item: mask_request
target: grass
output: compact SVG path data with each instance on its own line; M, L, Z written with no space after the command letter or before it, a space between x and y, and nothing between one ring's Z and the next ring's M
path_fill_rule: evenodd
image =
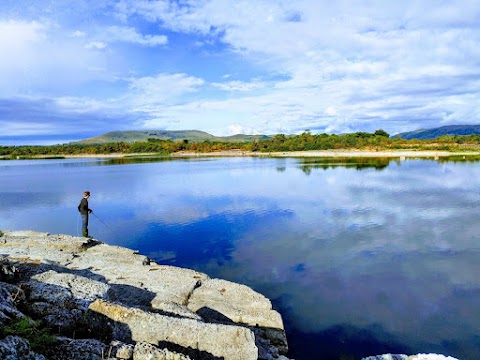
M50 333L50 329L46 328L40 328L40 321L34 321L28 317L24 317L26 318L17 319L8 325L4 326L2 331L5 336L9 335L13 335L22 337L28 340L30 344L32 350L39 353L43 353L58 341L57 338Z

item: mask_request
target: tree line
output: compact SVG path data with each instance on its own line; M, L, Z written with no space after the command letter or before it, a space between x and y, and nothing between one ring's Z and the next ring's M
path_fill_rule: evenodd
M313 134L308 130L298 135L289 135L279 134L267 139L244 142L219 142L215 141L193 142L187 140L177 141L155 139L151 138L146 141L132 143L122 142L95 145L75 144L68 144L41 146L0 146L0 156L15 158L23 158L41 156L82 155L107 154L122 153L122 154L147 153L166 155L181 151L190 151L202 153L235 150L250 152L282 152L316 150L368 150L373 151L406 149L419 150L478 150L480 143L480 135L456 136L445 136L430 140L391 138L388 133L380 129L373 133L359 132L338 135L334 134Z

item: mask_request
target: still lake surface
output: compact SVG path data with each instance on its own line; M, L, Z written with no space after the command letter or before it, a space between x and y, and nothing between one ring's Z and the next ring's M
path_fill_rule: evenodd
M283 317L291 350L289 356L298 360L315 359L358 359L364 356L389 352L400 353L436 352L464 359L480 359L480 162L419 160L288 158L197 158L172 160L152 159L126 160L76 159L50 160L0 160L0 230L31 230L79 235L81 231L77 206L84 190L91 190L90 206L98 217L90 217L90 234L105 243L133 248L161 263L191 268L218 277L245 284L266 295Z

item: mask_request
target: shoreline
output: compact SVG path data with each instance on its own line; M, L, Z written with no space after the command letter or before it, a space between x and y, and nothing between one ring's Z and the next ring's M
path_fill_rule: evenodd
M17 156L17 160L32 159L59 159L106 158L113 159L118 158L141 157L158 157L163 156L167 158L180 158L185 157L189 158L198 157L298 157L302 158L313 157L321 157L328 158L332 157L343 158L432 158L437 159L441 157L458 156L476 156L480 155L480 151L454 152L439 150L382 150L378 151L364 150L340 150L324 150L269 152L250 152L238 150L221 151L204 153L189 151L183 151L174 153L167 155L159 155L155 153L123 153L101 154L81 154L75 155L67 154L45 155L35 155L27 157L21 156ZM9 160L10 156L0 156L0 160Z
M362 150L321 150L299 151L273 152L249 152L232 150L234 151L226 151L206 153L182 152L175 153L170 155L172 157L209 157L214 156L223 157L246 157L250 156L255 157L326 157L354 158L373 157L396 158L435 158L453 156L471 156L480 155L480 151L460 152L438 151L394 150L393 151L387 150L378 151Z

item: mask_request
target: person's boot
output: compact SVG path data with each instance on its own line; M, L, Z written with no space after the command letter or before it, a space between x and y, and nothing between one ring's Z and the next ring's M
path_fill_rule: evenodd
M82 236L84 237L88 237L88 230L83 229L82 232Z

